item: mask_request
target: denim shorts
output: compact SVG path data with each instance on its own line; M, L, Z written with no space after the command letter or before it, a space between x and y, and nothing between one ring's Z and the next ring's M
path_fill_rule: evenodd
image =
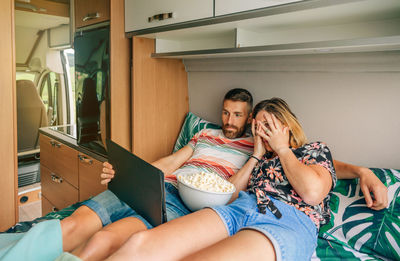
M232 203L226 206L220 206L212 208L220 217L224 223L229 235L232 236L241 230L248 229L256 230L264 234L272 243L274 247L276 255L276 260L310 260L314 252L317 245L317 229L315 225L308 216L294 207L275 199L271 197L272 201L282 214L282 218L278 219L267 209L266 214L259 213L257 206L257 200L255 194L243 191L239 193L239 198Z
M114 222L126 217L134 217L140 219L149 229L153 227L148 221L137 213L125 203L119 199L116 195L109 190L106 190L100 194L82 203L85 205L94 211L98 215L102 222L103 226L107 225ZM180 198L178 190L176 187L169 183L165 183L166 203L166 212L168 221L191 213L191 212L184 204Z

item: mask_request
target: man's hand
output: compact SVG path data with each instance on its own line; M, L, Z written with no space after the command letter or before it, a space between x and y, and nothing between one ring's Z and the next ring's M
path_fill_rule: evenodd
M360 181L360 186L365 198L366 203L368 207L374 210L380 210L388 206L388 192L387 188L376 176L370 169L366 168L361 168L359 175ZM372 192L373 196L370 196Z
M105 185L109 183L110 182L112 178L114 178L115 171L113 170L113 166L109 163L108 162L104 162L103 165L103 167L101 175L100 174L102 181L101 179L101 184Z

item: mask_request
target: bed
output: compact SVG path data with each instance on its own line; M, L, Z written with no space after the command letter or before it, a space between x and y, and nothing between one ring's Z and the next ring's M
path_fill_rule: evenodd
M320 228L317 248L313 256L312 260L400 260L400 170L393 169L371 168L377 177L388 187L389 195L389 207L380 211L375 211L367 208L357 179L345 180L339 180L333 192L330 205L332 214L331 222ZM209 122L189 112L186 117L180 133L176 142L174 149L176 151L185 145L195 133L205 128L221 128L217 125ZM32 221L19 223L7 230L8 233L15 233L24 232L28 230L34 225L46 220L57 219L63 219L69 215L82 204L78 202L75 204L57 212L53 212Z

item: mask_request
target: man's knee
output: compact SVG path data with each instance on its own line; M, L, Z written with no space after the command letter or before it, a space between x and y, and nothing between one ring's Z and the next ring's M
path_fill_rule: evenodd
M63 236L69 235L75 231L80 231L85 230L85 226L86 228L89 224L95 224L100 223L100 229L101 227L101 221L100 219L95 212L86 206L81 206L72 213L72 215L61 220L61 228Z

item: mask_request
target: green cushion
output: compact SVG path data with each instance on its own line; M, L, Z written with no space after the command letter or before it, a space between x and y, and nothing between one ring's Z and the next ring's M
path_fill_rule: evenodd
M191 139L194 135L195 134L201 130L208 128L213 129L222 129L219 125L212 123L201 118L190 112L186 115L186 116L185 120L181 129L181 130L174 147L173 152L175 152L186 145Z
M339 180L333 192L330 204L332 215L330 223L320 228L319 238L326 239L335 244L336 253L341 252L345 257L350 254L346 248L352 249L365 254L377 257L384 257L395 260L400 260L400 170L388 169L375 169L371 169L384 184L388 187L389 207L379 211L375 211L366 207L365 201L357 179L345 180ZM331 246L327 246L319 242L316 255L322 259L329 252L333 251ZM341 246L341 249L337 249L337 246Z

